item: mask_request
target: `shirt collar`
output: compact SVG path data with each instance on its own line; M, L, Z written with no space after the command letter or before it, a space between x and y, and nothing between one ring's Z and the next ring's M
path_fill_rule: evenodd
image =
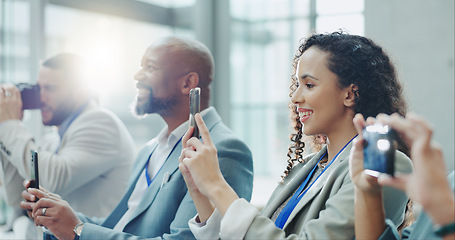
M163 128L157 136L158 144L162 146L167 145L175 145L175 144L179 139L183 137L183 136L186 132L188 128L188 120L187 120L176 128L167 138L168 127L167 125ZM215 107L210 107L206 109L205 109L200 113L203 118L209 111L213 111Z
M71 124L81 113L87 106L89 102L88 100L86 103L85 103L77 109L59 125L58 133L60 137L60 139L62 139L64 134L67 130Z

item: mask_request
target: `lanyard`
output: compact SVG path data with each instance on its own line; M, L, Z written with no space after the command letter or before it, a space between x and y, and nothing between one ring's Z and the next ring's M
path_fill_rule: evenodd
M152 180L148 172L148 166L150 159L152 155L156 149L156 146L155 148L150 155L144 168L145 168L145 173L147 182L147 186L149 187L153 181L158 175L165 164L165 162L163 163L158 171L153 178ZM176 147L180 142L182 140L183 136L175 143L175 144L170 153L171 154L172 154ZM167 162L167 159L166 160Z
M283 228L291 213L294 209L298 203L318 179L330 166L335 160L338 156L357 135L356 135L342 148L330 162L317 177L306 190L305 188L306 186L310 180L317 167L319 162L322 160L327 153L324 153L319 159L312 170L305 179L289 201L283 209L277 218L275 222L275 224L278 228L282 229Z
M147 182L147 186L151 186L150 185L153 181L157 175L158 175L162 168L164 164L163 164L153 178L154 179L151 179L149 174L148 171L148 166L150 159L151 158L149 158L145 166L145 173Z

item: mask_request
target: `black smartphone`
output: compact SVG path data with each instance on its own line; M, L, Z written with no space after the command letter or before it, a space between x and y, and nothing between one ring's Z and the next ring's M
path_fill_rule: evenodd
M32 109L39 109L41 106L40 89L39 85L35 84L23 83L19 83L15 85L20 91L22 100L23 106L22 105L23 110Z
M38 161L38 154L36 151L32 150L31 151L31 156L32 154L31 161L31 169L30 167L31 175L31 179L29 187L32 188L39 188L39 180Z
M396 135L395 131L388 126L376 123L365 127L362 132L364 140L364 164L365 172L370 175L378 177L380 173L385 173L393 176L394 174L395 153L396 147Z
M197 87L190 90L190 111L189 122L190 126L193 126L194 128L192 135L192 137L194 137L199 138L200 136L199 130L194 118L195 114L200 112L200 99L201 89L198 87Z

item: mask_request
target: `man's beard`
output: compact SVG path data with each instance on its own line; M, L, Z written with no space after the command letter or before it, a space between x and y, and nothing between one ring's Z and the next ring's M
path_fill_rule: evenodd
M150 89L150 94L148 99L145 103L141 104L138 103L136 98L133 104L134 108L133 115L140 118L140 117L144 117L148 114L157 113L161 115L166 115L168 110L170 109L177 104L177 97L159 98L154 97L151 90Z
M66 104L61 104L63 105L59 105L53 112L52 110L52 118L48 121L47 122L43 122L44 125L49 126L58 126L64 121L74 112L74 108L69 106Z

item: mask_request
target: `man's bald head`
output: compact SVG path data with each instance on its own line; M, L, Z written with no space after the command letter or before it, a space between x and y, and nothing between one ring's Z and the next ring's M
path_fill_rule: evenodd
M165 65L168 75L181 74L185 74L191 72L196 72L199 77L199 81L198 85L202 90L204 95L209 96L210 85L214 77L214 60L208 48L200 42L195 40L176 37L166 37L155 42L150 48L154 48L159 47L165 51L164 56Z

